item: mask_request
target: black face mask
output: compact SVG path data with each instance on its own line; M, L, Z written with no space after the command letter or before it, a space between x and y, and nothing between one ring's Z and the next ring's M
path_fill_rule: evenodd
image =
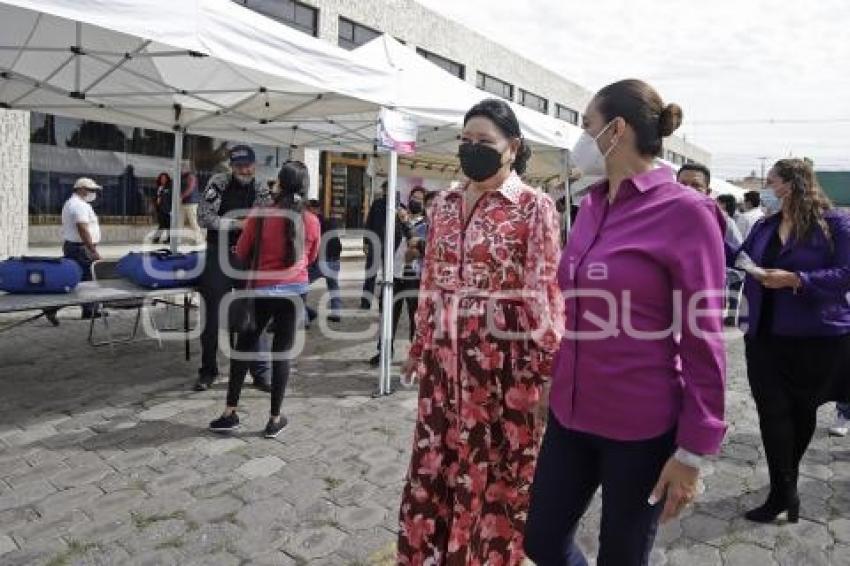
M469 178L477 182L481 182L495 175L502 166L502 155L499 151L481 143L474 144L469 142L460 144L458 155L463 172Z
M410 200L408 203L408 209L411 214L418 215L423 212L423 204L416 200Z

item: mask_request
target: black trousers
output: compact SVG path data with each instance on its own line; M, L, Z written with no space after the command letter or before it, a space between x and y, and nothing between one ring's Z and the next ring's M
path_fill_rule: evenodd
M218 375L217 359L219 330L223 327L228 328L228 321L219 321L219 310L222 300L235 286L235 282L222 270L218 245L208 245L204 268L199 281L198 289L205 306L204 326L201 335L201 363L200 374L204 377ZM270 369L268 361L264 360L251 363L251 372L255 379L267 380ZM269 341L267 335L262 335L257 345L257 353L261 355L270 349ZM232 265L236 265L234 257L229 256Z
M816 429L817 408L828 401L847 401L850 366L850 335L841 337L796 338L773 336L747 336L745 340L748 381L756 405L771 484L771 495L779 497L788 484L796 485L799 473L799 466Z
M81 267L83 273L82 278L83 282L92 280L91 267L94 261L89 251L84 244L75 242L63 241L63 256L74 261ZM83 316L90 316L98 310L95 302L81 305Z
M650 506L647 501L663 467L674 451L674 435L673 430L657 438L641 441L617 441L564 428L550 412L531 490L530 508L525 530L524 547L529 558L539 566L586 566L586 560L574 541L575 532L597 489L602 487L602 517L597 566L642 566L647 564L655 537L663 502Z
M373 299L377 299L379 303L379 309L381 305L380 298L382 294L380 291L376 297L375 290L378 270L382 264L382 245L377 249L369 242L366 251L366 266L365 264L366 276L364 282L362 300L367 301L371 304Z
M258 340L264 329L271 322L273 360L272 365L271 390L271 404L270 415L279 416L290 371L290 363L288 356L294 342L295 334L299 324L303 324L303 307L299 297L279 297L277 298L256 298L255 305L257 326L254 331L239 334L236 341L236 349L238 353L243 354L255 351ZM228 386L227 403L228 407L236 407L251 362L233 358L230 364L230 374Z
M402 308L406 306L409 324L409 338L412 342L415 332L415 315L418 308L418 295L420 283L420 279L407 279L395 278L393 284L392 332L392 343L394 349L394 341L398 325L402 312ZM380 353L381 347L381 340L379 335L378 342L378 350Z

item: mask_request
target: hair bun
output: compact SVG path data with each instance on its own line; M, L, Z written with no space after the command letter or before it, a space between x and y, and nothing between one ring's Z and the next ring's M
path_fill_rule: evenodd
M659 132L662 137L666 137L669 136L681 126L683 119L683 112L681 107L678 104L672 103L666 105L661 112L659 120Z

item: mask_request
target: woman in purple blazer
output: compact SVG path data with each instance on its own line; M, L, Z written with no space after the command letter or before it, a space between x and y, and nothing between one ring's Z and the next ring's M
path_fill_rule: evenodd
M757 409L770 478L770 490L766 503L744 515L751 521L770 522L786 510L789 523L798 521L799 499L797 488L799 465L815 430L817 408L825 402L850 400L850 309L846 295L850 289L850 216L836 211L819 186L811 166L801 159L783 159L776 163L767 175L767 182L782 203L781 211L757 222L742 247L761 268L746 279L744 291L748 313L742 315L745 337L748 378Z

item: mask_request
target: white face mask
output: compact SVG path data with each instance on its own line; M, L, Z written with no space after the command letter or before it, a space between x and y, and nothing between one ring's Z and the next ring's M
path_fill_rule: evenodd
M84 197L84 199L87 203L91 203L95 201L97 198L97 193L91 192L87 192Z
M613 123L613 119L593 138L587 131L583 131L579 139L574 147L570 156L571 163L582 172L583 176L598 177L606 176L605 159L610 153L616 145L616 142L603 154L598 145L598 139L608 128Z
M782 206L782 200L776 196L775 190L771 186L766 186L762 192L760 197L762 206L767 214L771 214L779 211Z

